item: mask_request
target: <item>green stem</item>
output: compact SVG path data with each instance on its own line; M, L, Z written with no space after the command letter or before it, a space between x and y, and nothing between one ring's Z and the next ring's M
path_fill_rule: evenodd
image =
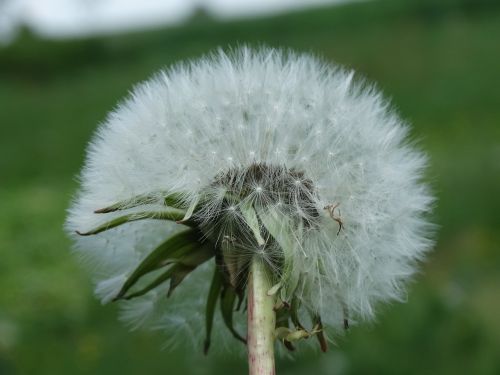
M248 329L247 338L249 369L249 375L275 375L274 350L274 334L275 326L274 297L267 294L272 285L266 270L266 267L260 258L254 257L251 264L248 282Z

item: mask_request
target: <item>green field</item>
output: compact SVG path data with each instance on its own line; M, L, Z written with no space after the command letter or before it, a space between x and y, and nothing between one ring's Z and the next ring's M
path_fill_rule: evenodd
M248 44L291 48L314 53L354 69L383 89L404 118L413 124L412 135L432 158L428 177L438 198L433 220L439 225L436 247L409 290L407 303L384 307L376 324L355 326L327 355L305 351L297 360L279 360L279 374L500 374L500 3L492 1L387 1L360 3L306 11L262 19L220 23L201 13L182 27L118 36L72 41L41 41L25 31L16 42L0 51L0 374L219 374L245 374L245 358L213 353L204 358L200 351L162 350L165 341L161 334L141 331L131 333L117 321L116 305L101 306L91 295L91 282L69 250L71 245L62 229L66 209L77 186L75 177L82 163L87 142L98 124L132 86L158 69L185 58L197 57L214 48Z

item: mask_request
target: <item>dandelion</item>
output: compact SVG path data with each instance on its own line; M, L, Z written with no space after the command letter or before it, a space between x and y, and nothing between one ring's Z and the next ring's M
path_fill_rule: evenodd
M273 373L275 341L292 351L305 338L315 337L324 352L334 336L354 323L373 319L380 303L404 299L405 285L432 244L429 238L430 224L425 219L433 200L426 185L421 181L427 158L407 142L408 129L374 87L353 79L353 72L325 63L312 56L274 50L241 48L227 54L222 52L163 71L139 86L107 117L89 146L86 163L81 175L81 189L69 212L66 227L75 239L76 249L94 276L97 293L103 302L118 301L123 305L122 317L134 328L142 326L164 329L173 343L193 342L208 351L215 326L226 325L228 334L248 346L250 374Z

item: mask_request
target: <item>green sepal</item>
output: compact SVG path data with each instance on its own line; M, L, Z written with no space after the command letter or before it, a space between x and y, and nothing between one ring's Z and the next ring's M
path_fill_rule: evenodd
M256 213L251 203L250 202L246 202L241 204L239 208L247 225L251 229L259 247L263 247L266 243L261 234L259 221Z
M292 332L289 327L288 327L281 326L276 328L274 334L275 338L279 340L283 340Z
M295 348L291 341L287 340L288 335L289 335L293 332L286 326L281 326L275 329L275 338L282 342L286 349L290 351L295 351Z
M225 324L235 338L246 344L246 339L241 336L235 329L233 326L233 316L234 306L236 299L237 295L236 291L233 287L229 285L225 285L223 289L221 294L220 305L222 316Z
M133 213L118 217L111 220L91 230L86 232L82 232L76 231L77 234L84 236L94 235L119 226L124 224L130 222L147 219L165 220L174 221L178 221L182 219L185 214L183 210L171 208L163 211L151 212L143 212Z
M267 291L267 295L270 296L272 296L276 294L281 287L281 282L278 282L278 283L274 285Z
M290 313L288 308L285 307L285 305L281 305L281 307L277 308L276 307L279 303L278 301L274 306L273 310L275 311L276 317L276 326L283 326L281 325L288 327L288 322L290 317Z
M292 352L295 351L295 346L292 344L293 343L285 339L284 341L283 339L283 343L287 350L292 351Z
M299 329L304 329L304 327L300 322L298 316L298 310L300 306L300 302L297 297L293 297L290 304L290 318L295 327Z
M347 306L344 302L342 302L343 310L343 326L345 331L347 331L349 328L349 312Z
M238 262L239 258L237 252L233 246L230 239L224 238L221 242L220 248L224 267L227 273L229 283L235 288L236 288L239 271L239 266Z
M204 343L204 354L207 354L210 346L211 340L211 334L216 304L219 297L222 284L222 276L216 265L215 265L214 273L210 287L208 296L207 300L205 320L206 326L206 337Z
M291 342L306 338L309 338L312 334L308 332L304 329L297 329L299 330L292 331L283 339L290 342Z
M285 326L281 326L275 329L275 338L280 340L287 341L290 343L301 339L308 338L315 333L310 333L303 329L292 330L289 328Z
M173 265L142 289L127 296L125 291L123 295L120 297L115 298L115 300L119 298L128 299L134 298L143 295L164 282L170 279L170 286L166 296L169 297L177 286L183 281L186 276L207 260L214 256L214 250L210 244L190 243L184 247L182 251L187 253L180 258L172 260Z
M215 250L212 244L208 242L204 242L202 243L198 242L198 243L189 244L188 247L190 247L192 251L189 251L183 256L173 260L172 263L178 263L190 267L196 267L200 265L211 258L215 256Z
M267 231L275 240L282 250L284 259L281 280L286 282L283 283L286 287L281 288L281 298L284 300L290 299L299 282L299 277L293 271L293 253L296 251L294 241L295 236L292 232L292 224L289 218L282 215L275 209L258 209L257 214L260 220Z
M180 264L176 264L168 269L157 277L152 282L142 289L129 295L124 295L120 297L117 297L113 300L116 300L120 298L128 300L134 298L141 296L145 294L154 288L170 279L178 272L182 274L188 273L195 268L185 266ZM170 288L169 291L170 294Z
M201 197L197 196L190 205L187 210L183 218L177 223L181 223L182 224L188 222L189 218L190 220L192 216L198 205L200 201L200 198Z
M190 244L197 244L200 238L201 234L197 231L193 229L189 229L173 235L161 244L147 256L141 262L127 279L115 299L119 299L144 275L166 265L168 261L174 260L187 254L190 249Z
M183 201L181 193L175 193L159 192L157 193L151 193L141 194L136 196L100 209L94 211L94 213L107 213L114 212L120 210L124 210L137 207L141 205L149 204L153 204L157 202L159 197L163 196L163 205L171 207L181 209L183 208Z
M289 341L285 338L293 331L291 331L289 322L290 318L290 311L288 306L284 305L280 309L275 309L276 315L276 325L277 327L275 331L275 337L282 342L286 349L290 351L294 351L295 349L294 345Z
M316 336L320 344L321 349L324 353L328 350L328 346L326 338L324 334L321 318L316 314L312 315L314 325L311 331L308 331L299 324L296 325L296 329L290 329L289 326L290 310L281 309L276 312L276 323L277 327L274 334L276 339L282 341L286 348L292 351L295 349L292 343L293 341L297 341L302 339L306 339L314 335Z
M322 352L324 352L324 353L328 351L328 344L326 338L324 334L322 320L321 322L321 318L318 314L313 316L313 320L314 328L315 326L317 331L316 336L317 338Z
M245 291L244 286L241 285L240 284L236 290L237 296L238 298L236 306L235 311L240 311L241 308L245 299ZM246 308L246 303L244 306L245 310Z
M181 264L177 264L171 268L176 268L175 272L172 275L170 279L170 283L169 288L167 292L167 297L168 299L179 284L184 280L186 276L194 270L198 266L189 266Z

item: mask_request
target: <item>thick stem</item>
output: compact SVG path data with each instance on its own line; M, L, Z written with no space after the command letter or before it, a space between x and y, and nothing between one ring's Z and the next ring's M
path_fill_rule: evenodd
M249 371L249 375L275 375L274 348L275 313L273 309L274 305L274 297L267 294L272 285L266 271L266 266L258 257L253 258L251 265L248 282L248 329L247 338Z

